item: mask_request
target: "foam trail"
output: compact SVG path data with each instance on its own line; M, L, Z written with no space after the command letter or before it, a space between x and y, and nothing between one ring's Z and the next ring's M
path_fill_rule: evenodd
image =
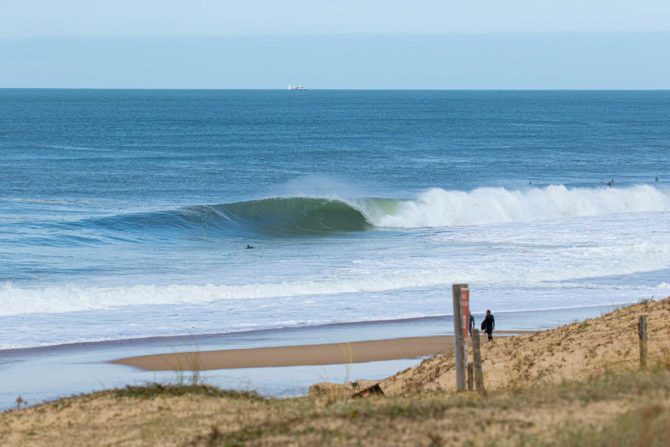
M562 185L553 185L545 188L533 188L526 190L509 190L502 188L479 188L468 192L458 191L449 191L437 188L431 189L419 195L416 199L399 202L392 212L384 213L374 208L374 203L364 202L360 205L369 221L375 226L402 228L441 227L535 221L571 217L593 216L622 213L661 212L670 210L670 194L666 191L645 185L640 185L627 188L568 188Z
M19 288L7 283L0 288L0 316L40 313L62 313L78 311L121 308L134 305L197 304L223 300L276 298L388 291L410 287L426 287L444 284L454 279L430 276L413 276L400 276L384 282L364 279L349 281L314 281L229 285L212 284L196 285L157 285L145 284L115 287L96 287L72 285L64 285L33 288Z
M513 273L514 281L509 281L509 270L494 271L474 265L455 273L429 271L417 272L413 271L352 279L288 281L273 283L239 284L203 284L199 285L181 284L162 285L144 284L111 287L97 286L63 285L40 287L16 287L9 282L0 287L0 317L14 315L64 313L81 311L113 309L137 305L159 305L200 304L218 301L308 297L406 290L449 286L464 276L480 286L495 284L500 288L506 284L510 289L529 288L535 289L608 288L612 286L584 283L574 283L558 282L577 278L584 267L579 265L563 269L541 269L524 275ZM601 272L590 270L599 276L630 273L640 268L639 264L611 268L603 267ZM628 290L642 289L663 294L670 286L665 282L652 287L641 287L627 286ZM667 256L657 262L667 266ZM653 264L645 267L653 269L660 266ZM662 251L668 254L667 246Z

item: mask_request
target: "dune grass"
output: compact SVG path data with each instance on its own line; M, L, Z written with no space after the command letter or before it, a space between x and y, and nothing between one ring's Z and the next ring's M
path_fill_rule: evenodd
M507 446L535 445L540 446L664 446L670 437L670 371L658 368L651 371L627 371L611 372L579 382L569 382L548 386L534 386L524 390L497 393L485 398L473 393L466 393L446 395L442 393L421 393L399 397L373 397L369 399L294 399L283 401L269 400L262 423L250 423L237 430L229 430L215 424L189 441L188 446L203 446L281 445L290 441L292 445L482 445ZM278 404L283 411L272 411Z
M626 370L612 371L584 380L496 392L484 397L474 393L447 394L438 392L423 392L394 397L374 396L366 399L315 397L284 399L265 399L254 393L229 391L205 385L165 385L155 384L104 391L66 399L32 408L7 412L0 415L0 445L99 445L101 440L108 444L203 446L292 445L302 446L325 445L385 445L542 446L664 446L670 437L670 370L659 365L647 371Z

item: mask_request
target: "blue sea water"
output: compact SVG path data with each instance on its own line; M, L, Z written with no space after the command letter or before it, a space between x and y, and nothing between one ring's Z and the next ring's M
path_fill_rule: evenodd
M576 308L631 302L670 294L670 92L540 91L286 91L0 90L0 349L151 336L212 333L345 322L425 317L449 314L452 282L470 282L475 311L491 308L498 312Z

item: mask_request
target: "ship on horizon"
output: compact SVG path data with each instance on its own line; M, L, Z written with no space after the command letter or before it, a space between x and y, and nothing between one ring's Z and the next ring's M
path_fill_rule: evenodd
M294 85L288 85L288 90L303 90L305 89L302 84L298 84Z

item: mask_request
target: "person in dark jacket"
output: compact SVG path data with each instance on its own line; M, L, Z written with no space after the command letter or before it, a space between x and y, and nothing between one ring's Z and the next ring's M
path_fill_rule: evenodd
M475 320L472 314L470 312L469 319L469 335L472 336L472 331L475 327Z
M495 328L495 320L493 315L492 315L490 310L486 310L486 315L481 325L481 329L486 333L488 337L488 341L491 342L492 340L492 333Z

